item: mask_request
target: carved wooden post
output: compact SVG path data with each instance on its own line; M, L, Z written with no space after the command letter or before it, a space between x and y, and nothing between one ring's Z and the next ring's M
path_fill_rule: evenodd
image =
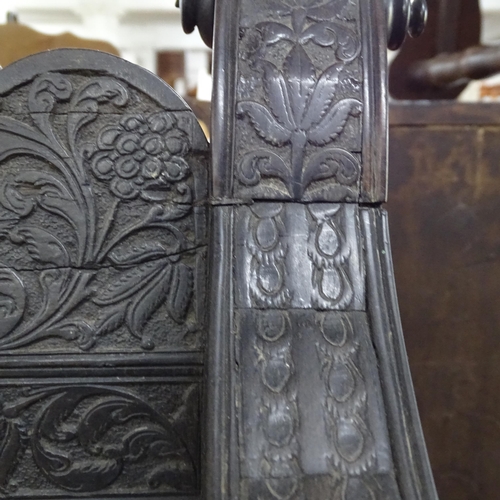
M216 7L212 156L213 160L212 194L211 309L209 344L206 468L206 498L212 500L311 500L331 498L346 500L435 499L436 495L421 430L402 337L393 279L386 215L380 205L386 198L386 146L387 142L386 95L386 12L382 0L218 0ZM393 27L392 46L402 41ZM409 2L392 2L393 6L408 8Z

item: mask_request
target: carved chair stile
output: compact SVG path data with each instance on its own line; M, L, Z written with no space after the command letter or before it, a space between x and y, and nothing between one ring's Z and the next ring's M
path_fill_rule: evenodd
M412 500L437 498L424 445L401 335L384 210L386 175L386 5L380 0L218 0L215 15L215 85L210 167L207 142L191 110L168 86L146 71L111 55L79 50L52 51L25 59L0 71L0 285L0 494L7 498L151 498L233 500ZM422 2L394 2L389 3L390 45L399 45L408 29L417 34L425 13ZM211 45L213 2L182 2L184 26L189 30L198 24L205 40Z

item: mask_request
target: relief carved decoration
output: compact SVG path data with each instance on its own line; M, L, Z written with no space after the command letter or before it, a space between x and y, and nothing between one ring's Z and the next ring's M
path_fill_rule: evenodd
M241 187L238 195L262 198L305 200L357 201L361 170L357 146L348 149L335 145L344 134L353 135L353 130L347 131L346 126L360 117L362 110L359 71L360 43L356 33L356 24L347 1L332 1L316 0L305 3L292 1L274 2L272 6L266 6L266 13L278 20L258 22L248 27L240 44L240 54L244 62L240 64L239 90L236 111L241 123L248 120L249 128L243 125L241 134L242 150L248 149L243 142L256 146L243 154L238 163L236 176Z
M268 308L314 308L318 310L360 310L364 308L364 281L360 250L357 209L354 205L271 203L266 202L238 208L240 215L236 231L236 264L237 278L240 284L238 290L238 304L243 307Z
M49 386L25 391L3 386L4 400L0 415L0 492L10 498L26 498L27 491L41 499L65 491L69 494L103 492L113 487L116 493L156 491L160 493L193 493L197 488L199 472L197 458L193 455L198 445L186 429L194 423L199 395L197 384L191 384L179 389L164 389L175 404L169 415L162 414L144 398L145 394L153 396L159 387L148 386L142 387L140 397L133 389L89 384L69 386Z
M146 350L154 349L156 343L145 327L152 316L160 307L173 324L184 325L192 302L196 269L196 252L185 253L200 246L200 235L195 234L195 188L193 168L190 164L192 118L161 110L145 113L128 113L127 108L137 97L125 82L106 77L93 77L81 82L59 73L46 73L37 77L29 86L24 120L14 116L0 116L0 244L2 251L0 277L2 314L0 318L0 350L18 349L42 340L57 337L75 343L81 350L90 350L104 337L122 327Z

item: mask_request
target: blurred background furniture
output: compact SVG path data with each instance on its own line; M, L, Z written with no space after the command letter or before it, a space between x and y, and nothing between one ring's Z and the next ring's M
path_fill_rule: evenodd
M389 212L396 281L407 348L425 435L436 484L441 500L495 500L500 490L500 476L497 471L500 460L500 306L500 104L479 102L463 104L456 101L472 79L493 75L499 71L500 48L481 48L481 20L478 0L429 0L430 16L427 30L418 42L409 39L392 64L390 76L390 95L410 101L393 101L390 111L390 141ZM498 98L495 87L482 84L481 97Z

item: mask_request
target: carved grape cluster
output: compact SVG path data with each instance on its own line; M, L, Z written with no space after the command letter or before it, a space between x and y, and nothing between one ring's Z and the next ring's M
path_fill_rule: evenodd
M180 194L186 190L186 186L182 183L190 174L189 166L183 157L189 150L190 146L187 134L178 127L177 119L172 113L158 112L146 118L141 115L131 115L123 117L118 125L108 126L102 129L98 137L97 149L91 157L91 170L98 179L110 181L110 191L121 200L131 200L140 197L147 201L164 201L175 184Z

